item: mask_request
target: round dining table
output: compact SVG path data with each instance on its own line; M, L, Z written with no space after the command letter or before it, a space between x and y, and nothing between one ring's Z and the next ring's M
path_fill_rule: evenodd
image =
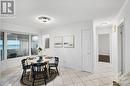
M35 57L31 57L27 58L27 61L26 61L28 65L30 65L36 63L42 63L46 62L47 63L46 68L47 66L47 74L49 77L49 61L53 60L52 59L48 57L42 57L42 58L39 62L39 58L41 58L37 56ZM32 77L32 71L31 69L29 76L29 80L31 81ZM32 68L32 67L31 66L31 68Z

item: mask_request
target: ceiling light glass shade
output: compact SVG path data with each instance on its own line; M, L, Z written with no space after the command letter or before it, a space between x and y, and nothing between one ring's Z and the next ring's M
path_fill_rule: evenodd
M45 23L50 21L51 19L49 17L45 17L41 16L37 18L40 20L40 21Z

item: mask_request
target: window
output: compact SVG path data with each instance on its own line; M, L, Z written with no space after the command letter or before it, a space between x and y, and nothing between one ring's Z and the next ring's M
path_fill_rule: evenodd
M37 55L38 53L37 49L38 47L38 36L36 35L31 35L31 55Z
M7 33L7 58L9 59L10 58L14 58L24 56L28 56L29 54L29 35L19 34L11 33Z
M2 32L0 32L0 60L3 60L4 58L4 33Z
M38 36L39 35L32 35L20 34L16 33L4 32L0 32L0 61L4 60L4 58L8 58L7 59L19 57L26 56L31 55L29 54L34 55L38 55L38 51L37 50L39 41ZM4 57L5 54L5 56L7 55L7 57ZM29 44L31 44L30 46L29 48ZM4 36L5 34L5 38ZM4 52L5 50L6 52ZM7 54L5 53L7 52ZM30 36L32 37L29 37ZM29 53L30 51L30 54Z

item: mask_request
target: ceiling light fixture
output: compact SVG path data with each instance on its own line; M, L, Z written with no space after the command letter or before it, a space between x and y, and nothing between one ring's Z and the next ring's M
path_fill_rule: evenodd
M39 16L37 19L42 23L46 23L50 22L51 18L44 16Z

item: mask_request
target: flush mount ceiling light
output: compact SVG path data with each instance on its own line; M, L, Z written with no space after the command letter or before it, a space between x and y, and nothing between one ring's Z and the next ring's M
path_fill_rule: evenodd
M46 16L38 16L37 19L39 21L42 23L49 23L51 20L51 18Z

